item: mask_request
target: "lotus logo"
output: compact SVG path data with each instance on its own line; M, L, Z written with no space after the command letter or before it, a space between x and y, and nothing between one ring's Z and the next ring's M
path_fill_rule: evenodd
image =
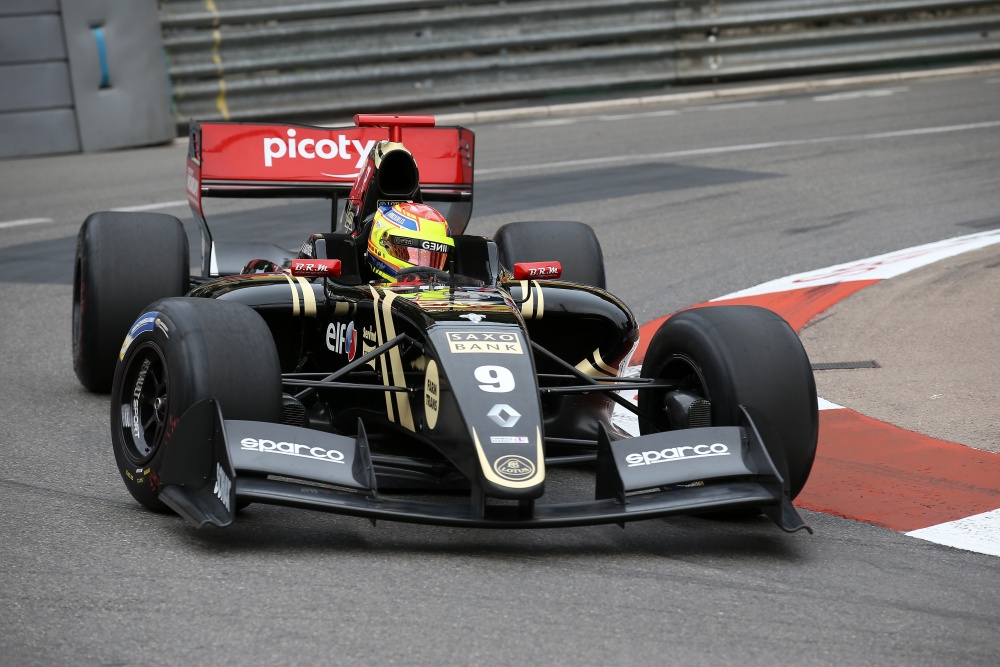
M535 466L531 461L524 457L513 455L507 455L496 460L493 467L497 474L503 478L512 481L518 481L530 478L535 472Z
M496 423L502 427L513 427L517 422L521 415L509 405L505 404L498 404L493 406L487 415Z

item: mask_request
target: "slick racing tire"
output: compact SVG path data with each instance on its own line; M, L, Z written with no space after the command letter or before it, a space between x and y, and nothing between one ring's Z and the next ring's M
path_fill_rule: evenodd
M81 384L89 391L103 394L110 390L118 354L129 327L144 307L160 298L183 295L188 290L189 276L188 242L181 223L176 217L153 213L100 212L90 215L83 224L78 235L74 273L72 324L72 353L74 369Z
M801 491L809 475L816 452L818 420L816 387L809 359L797 335L783 319L769 310L752 306L719 306L689 309L671 316L653 336L642 364L641 377L671 380L680 383L684 392L710 400L711 426L739 425L740 405L746 406L773 461L784 478L791 498ZM668 398L666 390L639 390L638 409L653 419L653 424L640 417L640 429L643 434L679 427L668 416L664 406Z
M515 262L559 261L562 266L561 279L606 289L606 282L603 255L599 241L592 228L583 223L571 221L511 222L500 227L494 236L498 249L500 265L512 271Z
M114 375L110 416L114 455L125 485L136 500L148 509L160 511L167 508L158 498L159 479L164 453L178 422L188 408L202 399L215 397L226 419L280 422L282 399L280 364L271 333L261 316L250 308L238 303L190 297L159 300L147 307L130 330Z

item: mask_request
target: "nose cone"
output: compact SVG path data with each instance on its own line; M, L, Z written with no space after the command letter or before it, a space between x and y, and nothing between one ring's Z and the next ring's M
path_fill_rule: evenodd
M490 442L484 444L476 429L472 429L474 445L476 449L487 496L499 498L514 498L523 499L540 497L544 491L545 468L544 451L540 427L537 426L532 438L524 438L517 436L489 436Z
M435 325L428 333L439 355L439 361L464 426L465 447L472 450L465 472L480 484L488 497L526 499L542 496L545 473L541 407L531 349L524 331L516 324L476 322L464 319Z

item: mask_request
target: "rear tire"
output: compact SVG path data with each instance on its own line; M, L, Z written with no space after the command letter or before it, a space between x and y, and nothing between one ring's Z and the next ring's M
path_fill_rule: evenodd
M711 401L711 421L713 426L739 426L740 405L746 406L758 429L771 458L784 478L791 498L796 497L806 483L815 456L818 430L817 397L815 383L808 357L797 335L783 319L768 309L751 306L718 306L691 309L675 314L660 327L652 339L642 365L641 377L680 381L685 390ZM643 434L671 429L664 407L665 390L639 390L639 409L655 418L653 424L640 418L640 429Z
M176 217L153 213L100 212L90 215L82 225L78 236L74 274L72 348L74 369L81 384L91 392L106 393L111 388L117 357L130 326L144 307L160 298L183 295L188 290L189 278L188 242L181 223Z
M110 412L113 449L117 465L128 490L139 503L151 510L160 511L167 509L157 496L164 448L185 411L196 402L213 396L227 419L280 422L282 401L281 371L277 353L270 331L261 316L250 308L238 303L190 297L165 299L151 304L139 317L115 371Z
M561 279L606 289L606 281L603 255L600 244L592 228L583 223L571 221L511 222L500 227L493 238L497 245L500 265L512 270L515 262L559 261L562 266Z

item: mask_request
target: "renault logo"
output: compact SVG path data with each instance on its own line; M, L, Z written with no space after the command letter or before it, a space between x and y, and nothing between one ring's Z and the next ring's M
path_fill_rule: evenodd
M504 404L497 404L492 407L488 414L489 417L501 427L513 427L517 422L521 416L518 412L508 405Z

